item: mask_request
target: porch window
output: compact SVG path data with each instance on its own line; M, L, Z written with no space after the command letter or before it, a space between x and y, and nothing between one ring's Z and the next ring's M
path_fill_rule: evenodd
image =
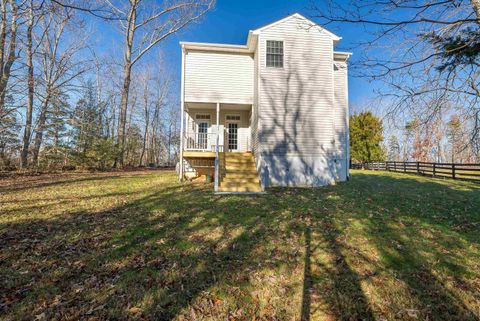
M241 117L240 119L240 115L226 115L226 120L229 121L240 121Z
M284 57L283 48L283 41L281 41L267 40L266 45L266 66L269 67L283 68L283 55Z
M211 119L211 115L209 114L196 114L196 119L199 120L209 120Z

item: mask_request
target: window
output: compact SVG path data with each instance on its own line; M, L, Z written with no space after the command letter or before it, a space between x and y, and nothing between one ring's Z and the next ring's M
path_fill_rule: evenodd
M199 120L210 120L210 114L196 114L196 119Z
M283 66L283 41L279 41L267 40L266 49L266 66L269 67L273 67L282 68Z
M229 121L240 121L240 115L226 115L226 120Z

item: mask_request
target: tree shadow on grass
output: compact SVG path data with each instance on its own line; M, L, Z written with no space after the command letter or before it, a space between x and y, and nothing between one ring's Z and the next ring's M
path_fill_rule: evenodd
M470 272L464 267L465 258L453 253L439 252L439 248L431 248L431 242L423 242L417 237L413 237L414 230L404 227L399 229L398 226L393 227L387 223L379 234L377 227L370 226L372 237L380 254L382 270L394 275L399 284L406 286L410 299L410 307L398 308L397 315L399 319L448 320L480 320L480 314L470 310L464 303L462 299L448 288L447 281L458 280L451 285L459 286L461 290L475 293L475 289L463 282L464 277L469 277ZM436 260L425 260L430 256L434 256ZM442 243L441 239L436 242ZM445 247L440 245L440 249Z
M471 228L457 228L464 220L449 213L436 217L425 211L433 205L425 200L417 209L416 195L429 192L442 194L437 205L447 211L449 202L459 202L473 196L476 191L456 191L453 197L442 184L380 176L374 178L357 176L349 183L323 189L277 189L262 197L213 196L210 189L188 185L161 186L121 206L100 213L78 212L47 220L25 221L0 226L0 294L0 312L10 318L33 318L39 315L49 319L122 319L150 319L161 320L205 318L262 319L288 319L317 320L321 316L336 320L408 319L406 309L418 311L421 317L477 320L474 315L428 266L429 258L422 252L431 242L414 246L405 240L415 231L412 219L445 231L455 230L455 235L474 240ZM378 309L379 301L365 290L365 285L379 276L400 281L408 291L409 303L390 301L388 286L376 285L375 289L386 294L385 312ZM442 256L437 247L429 253L440 260L447 276L465 276L471 266L461 269L465 259L453 252ZM381 258L377 261L360 248L362 239L356 239L351 231L352 221L369 232L362 236ZM393 209L400 203L390 203L400 192L398 185L404 192L405 202L398 210ZM447 239L437 238L444 246L455 250ZM468 283L464 291L475 293ZM370 266L366 274L360 265ZM272 301L272 297L279 297L282 301ZM283 278L286 284L277 287ZM404 191L415 188L416 192Z
M393 177L389 174L377 173L376 177L367 173L363 175L355 175L350 183L341 184L321 193L298 189L296 193L307 202L315 201L316 205L306 209L309 218L305 223L305 259L301 320L372 320L385 318L389 320L480 320L480 300L476 294L479 276L473 263L479 252L474 251L480 240L476 227L480 221L479 212L474 210L480 208L479 186L461 183L424 180L409 176Z
M480 243L480 186L450 181L426 179L412 175L402 175L388 173L364 174L357 173L353 180L353 187L352 193L356 193L355 180L361 181L361 185L365 198L364 202L355 202L356 214L359 218L364 219L364 232L379 259L375 263L375 270L367 281L390 279L390 283L379 289L380 296L392 306L387 319L413 320L417 319L430 320L480 320L480 299L475 294L479 276L472 259L479 256L478 247ZM408 295L408 300L398 299L402 293ZM465 304L470 301L469 307Z
M329 213L317 210L307 212L305 219L305 261L301 321L326 319L330 320L375 320L368 299L361 288L360 277L351 267L343 253L343 244L339 241L341 234L336 227Z
M25 222L0 226L2 243L0 249L5 254L2 266L2 310L18 316L36 316L38 311L48 318L67 316L71 318L85 318L91 316L103 318L119 317L130 313L132 318L143 316L150 319L170 320L179 314L212 285L221 283L226 290L248 280L248 275L268 261L271 268L289 262L290 258L277 253L276 261L272 261L272 252L256 251L274 238L276 227L270 225L271 218L264 206L253 207L249 200L241 197L221 198L212 196L210 191L203 188L177 186L159 189L146 196L111 210L98 213L79 212L48 220ZM227 298L252 301L251 294L227 293ZM239 315L256 315L256 304L247 304L243 308L251 306L251 310L243 310ZM228 309L241 310L233 304ZM209 296L207 308L214 298Z

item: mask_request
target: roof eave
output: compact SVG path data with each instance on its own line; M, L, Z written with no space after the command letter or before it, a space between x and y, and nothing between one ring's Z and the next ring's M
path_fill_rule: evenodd
M189 42L184 42L180 42L180 46L186 50L193 50L216 51L226 52L247 53L251 53L251 51L247 45L239 45L225 44L211 43Z
M346 61L351 57L353 53L351 52L345 52L335 51L334 54L334 60L339 60Z
M320 28L321 28L322 31L326 33L331 37L335 44L337 44L342 38L331 32L320 25L309 19L297 12L288 16L259 28L252 31L251 32L256 35L260 34L260 32L274 26L294 17L296 17L307 21Z

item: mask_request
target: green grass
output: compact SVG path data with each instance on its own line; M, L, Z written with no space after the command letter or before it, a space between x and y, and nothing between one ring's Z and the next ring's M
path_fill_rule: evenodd
M213 196L211 185L179 184L171 172L144 172L51 176L0 180L0 320L68 319L219 320L480 320L480 184L437 179L398 173L353 171L351 181L334 186L315 189L275 189L263 196Z

